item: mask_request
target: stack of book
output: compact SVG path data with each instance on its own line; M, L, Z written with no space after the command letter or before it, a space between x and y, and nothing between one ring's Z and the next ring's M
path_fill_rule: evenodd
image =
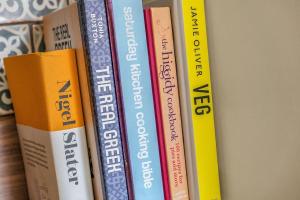
M82 0L44 17L43 21L46 52L42 52L6 58L4 64L14 107L25 168L28 190L30 199L82 199L106 199L110 200L141 199L157 200L162 199L187 199L220 200L219 180L215 136L212 94L207 44L204 5L204 0L169 1L113 0Z

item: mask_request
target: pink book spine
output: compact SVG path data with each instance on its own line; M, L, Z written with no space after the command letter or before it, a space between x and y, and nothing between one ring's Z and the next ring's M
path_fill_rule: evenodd
M152 61L157 63L150 66L157 68L152 70L156 72L155 79L156 77L155 83L158 88L159 97L157 97L160 102L156 104L160 106L160 116L159 120L163 129L160 133L164 133L165 149L167 159L169 183L171 198L174 199L187 200L189 199L186 170L182 128L180 107L179 94L177 80L177 76L175 56L170 9L167 7L162 7L158 8L150 8L152 27L152 51L155 55L151 56L154 60Z
M156 67L156 60L155 53L153 36L152 27L152 23L151 10L149 9L145 9L144 14L146 30L147 41L148 51L150 66L151 79L153 95L156 121L156 125L157 129L158 139L160 155L161 168L164 191L164 194L165 200L170 200L171 198L169 182L168 171L168 166L165 147L164 134L163 123L161 111L160 98L158 79Z

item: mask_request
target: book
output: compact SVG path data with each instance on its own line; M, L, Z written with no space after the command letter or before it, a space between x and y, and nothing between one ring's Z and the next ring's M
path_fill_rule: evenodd
M29 195L30 199L36 200L45 199L60 199L64 200L75 199L82 199L93 200L93 195L87 149L85 130L81 105L81 100L77 72L77 68L74 50L64 50L44 53L38 53L6 58L4 63L7 74L8 84L11 92L12 100L14 107L21 148L25 166L25 171Z
M49 49L62 48L67 48L71 47L76 48L79 68L79 75L83 100L85 121L89 123L89 128L88 132L95 179L96 183L94 187L98 194L94 195L103 198L101 192L101 182L103 182L104 192L105 199L128 199L127 185L121 136L121 131L119 123L119 115L116 97L115 83L111 55L106 16L105 13L104 1L98 0L94 1L82 1L77 4L73 4L68 7L50 15L44 19L46 46Z
M171 199L170 187L168 169L168 164L165 145L164 129L163 124L163 119L161 106L159 86L156 64L156 58L155 51L154 38L152 24L152 18L151 9L144 9L144 14L146 30L147 41L149 60L150 70L151 76L151 80L153 95L154 106L155 110L155 114L157 130L159 149L161 166L163 186L164 190L164 198L167 199Z
M208 51L205 14L205 9L204 0L194 1L190 0L184 1L177 1L177 8L181 10L182 15L181 28L181 38L183 35L185 49L184 54L186 67L181 71L185 74L181 83L187 86L185 95L188 96L187 101L189 104L188 113L193 135L192 139L194 148L194 166L196 166L197 178L197 188L195 188L196 196L199 196L200 199L207 200L213 199L217 200L221 200L220 189L218 167L216 145L214 119L214 114L212 92Z
M170 7L154 7L146 9L147 16L146 20L147 33L153 36L148 37L149 46L154 46L148 50L153 53L152 54L153 61L151 65L152 82L154 82L157 88L158 101L157 103L160 110L157 120L161 121L163 130L162 133L164 135L165 145L159 148L165 148L167 160L168 173L171 195L172 199L189 199L188 190L184 150L182 125L181 120L180 105L178 88L175 55L175 51L173 41L173 35L170 11Z
M122 94L121 89L120 80L118 72L118 62L115 48L114 29L112 12L110 12L110 5L108 1L105 1L106 5L107 16L109 32L111 49L113 66L115 80L116 84L115 83L117 98L118 109L121 117L119 118L121 131L124 156L124 161L126 173L127 186L128 196L129 199L134 199L134 195L132 183L132 177L130 164L129 160L129 156L126 130L124 112L122 104Z
M156 127L151 83L144 21L142 1L137 0L135 1L117 1L113 0L108 2L109 11L112 12L112 18L114 26L114 36L116 47L116 53L118 61L118 68L121 86L123 101L122 100L125 119L125 124L132 177L133 191L136 199L164 199L162 179Z

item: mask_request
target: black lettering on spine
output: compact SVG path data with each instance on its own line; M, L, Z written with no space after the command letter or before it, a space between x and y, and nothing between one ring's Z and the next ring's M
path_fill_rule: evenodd
M198 116L199 115L209 114L211 110L209 103L210 103L209 86L210 85L206 84L195 89L192 91L196 93L194 97L194 105L196 106L195 108L195 112Z
M73 183L75 185L79 185L79 182L77 174L78 174L78 170L77 166L79 162L76 158L76 151L78 147L78 140L76 132L70 131L66 129L63 135L64 149L65 158L65 162L67 169L68 179L69 183ZM71 102L72 104L71 97L72 99L71 81L69 80L65 81L59 81L57 82L58 92L58 99L55 104L56 104L56 109L59 113L60 112L62 124L63 126L67 126L76 124L76 119L75 121L72 117L71 108Z
M59 94L59 99L60 100L56 101L56 107L59 112L61 112L61 115L63 126L72 125L76 123L76 121L72 119L71 109L70 102L70 98L72 98L72 95L70 87L71 87L71 83L69 79L68 81L64 82L58 82L59 88L58 92Z
M69 182L75 184L75 185L79 185L79 182L77 174L78 172L77 168L77 164L79 163L76 159L75 148L77 148L78 147L76 133L74 132L67 132L65 133L64 134L64 143L65 143L64 147L65 151L65 155L66 165L68 170L67 171L69 178Z
M72 48L72 44L71 37L69 30L68 24L63 24L52 28L53 37L54 41L54 46L55 50L66 49Z

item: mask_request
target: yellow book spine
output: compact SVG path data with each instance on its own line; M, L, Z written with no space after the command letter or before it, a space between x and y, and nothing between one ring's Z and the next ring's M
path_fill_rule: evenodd
M210 76L209 58L208 53L207 38L205 16L204 0L184 0L182 3L182 8L185 39L187 63L187 68L190 100L193 129L195 148L198 182L199 195L201 200L221 200L219 180L215 134L213 102L212 97L212 92Z

